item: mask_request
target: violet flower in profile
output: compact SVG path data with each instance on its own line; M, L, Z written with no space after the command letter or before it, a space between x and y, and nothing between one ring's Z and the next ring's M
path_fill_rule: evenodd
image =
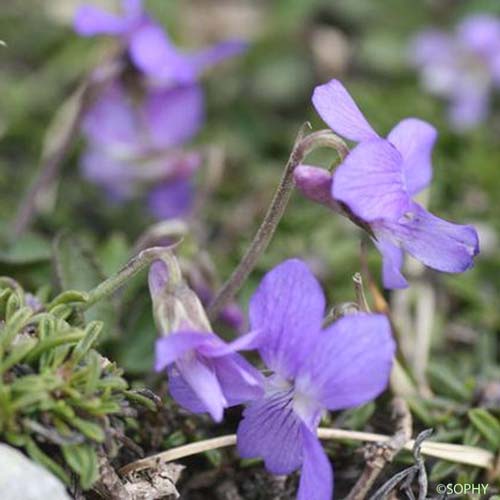
M75 31L82 36L108 35L120 38L136 68L161 86L190 85L197 81L202 72L206 69L226 59L244 52L247 46L244 42L237 40L228 40L207 48L190 53L180 50L173 45L162 26L153 19L144 11L141 0L122 0L122 16L113 14L91 5L85 5L79 8L76 14L74 23Z
M266 275L251 300L249 313L252 330L260 330L264 339L259 351L266 365L273 373L266 381L266 392L264 397L248 404L237 432L238 453L245 458L262 457L268 470L275 474L288 474L301 468L301 476L298 496L299 500L331 500L333 488L333 475L329 461L316 435L316 431L323 411L351 408L367 402L379 395L387 386L395 349L388 320L384 315L362 313L346 316L324 329L322 325L325 313L325 299L319 284L305 264L299 260L293 259L280 264Z
M313 104L320 115L333 131L348 139L359 143L335 171L332 177L323 170L308 166L299 167L294 174L297 187L308 197L333 209L346 207L357 223L371 232L375 243L383 258L383 283L386 288L404 288L408 283L401 273L404 252L408 253L428 267L444 272L457 273L465 271L473 266L473 258L479 251L478 237L474 227L467 225L457 225L434 216L411 199L429 184L432 176L431 153L436 137L436 131L430 124L416 118L407 118L398 123L385 139L381 138L369 124L347 91L339 81L333 80L328 83L317 87L313 95ZM332 199L328 201L329 191Z
M457 27L454 33L449 33L436 29L428 29L418 34L411 43L410 56L412 62L420 71L422 84L430 92L449 101L449 121L456 130L467 130L484 121L489 112L491 96L495 88L500 88L500 18L486 14L476 14L465 19Z
M241 356L235 351L254 348L259 338L259 332L250 333L240 337L230 343L226 343L211 331L209 323L199 299L165 262L160 260L153 263L149 275L149 286L152 299L155 319L162 334L156 343L156 353L155 370L168 372L170 395L184 408L195 413L208 412L216 422L222 420L224 408L243 403L261 397L263 390L263 376Z

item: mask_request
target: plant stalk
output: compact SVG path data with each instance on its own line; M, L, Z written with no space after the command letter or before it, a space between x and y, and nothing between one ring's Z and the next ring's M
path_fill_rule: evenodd
M221 288L207 311L210 320L214 320L223 308L234 296L240 289L255 266L258 260L268 246L285 211L294 186L293 173L296 167L301 164L305 157L313 150L320 147L328 147L336 150L342 161L348 153L348 149L344 142L329 130L323 130L305 136L305 131L310 124L306 123L300 129L294 144L292 151L270 205L263 220L252 241L238 265L231 275Z
M142 251L128 262L118 273L102 282L95 288L88 292L88 297L86 302L81 305L84 311L102 299L112 294L118 289L124 285L128 280L148 266L155 260L160 259L164 260L168 262L172 261L173 257L170 250L180 242L178 242L168 247L152 247ZM177 269L177 265L174 261L175 269Z
M130 463L121 468L119 472L123 475L142 470L157 467L159 463L165 463L212 450L236 445L236 435L232 434L196 442L174 448ZM424 441L421 446L421 453L432 457L467 465L471 465L490 470L494 465L494 457L493 453L482 448L470 446L444 443L429 441ZM341 440L382 443L392 440L394 436L357 431L339 429L319 428L317 434L319 439L326 440ZM402 447L409 451L413 450L415 440L410 440Z

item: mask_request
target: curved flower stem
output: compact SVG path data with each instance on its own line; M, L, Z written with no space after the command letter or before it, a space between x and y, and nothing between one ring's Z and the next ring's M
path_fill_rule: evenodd
M132 255L153 245L156 246L165 240L169 241L174 238L179 240L188 234L189 228L186 222L180 219L169 219L155 223L146 229L139 237L134 245Z
M305 130L310 126L307 122L300 129L281 179L267 212L260 226L251 243L240 262L229 278L224 284L207 310L210 320L214 320L227 302L231 300L241 287L255 266L259 258L268 246L285 211L294 186L293 177L294 170L312 150L321 147L328 147L336 150L342 161L348 153L348 148L340 138L327 129L305 136Z
M132 277L149 265L155 260L160 259L165 260L169 265L170 272L180 272L176 261L171 254L170 250L180 242L178 242L173 245L166 247L154 247L143 250L136 256L131 259L118 273L104 281L89 292L86 302L82 305L82 309L86 310L103 298L110 295L127 282Z
M232 434L211 439L195 442L168 450L130 463L121 468L119 472L123 475L157 466L161 464L215 449L236 445L236 435ZM490 451L477 447L427 441L422 443L421 450L422 454L458 463L474 466L490 470L494 464L494 455ZM338 429L318 428L318 437L323 440L341 440L383 443L394 438L387 435ZM416 440L408 440L403 448L411 452Z

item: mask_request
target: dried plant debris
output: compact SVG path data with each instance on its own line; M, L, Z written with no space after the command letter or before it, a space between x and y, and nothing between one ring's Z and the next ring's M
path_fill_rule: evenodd
M180 496L175 486L180 477L181 473L184 468L182 465L172 463L168 464L161 464L158 468L132 473L125 478L124 487L126 492L131 499L138 500L152 500L161 498L176 499Z

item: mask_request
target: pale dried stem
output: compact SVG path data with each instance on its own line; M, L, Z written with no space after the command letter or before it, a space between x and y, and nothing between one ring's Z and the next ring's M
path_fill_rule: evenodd
M130 463L118 470L122 474L128 474L134 471L147 469L158 466L159 464L181 459L190 456L216 449L232 446L236 445L236 435L232 434L193 443L168 450ZM482 448L468 446L427 441L422 444L421 450L422 454L449 461L491 470L494 464L494 454ZM381 434L338 429L318 428L318 438L325 440L340 440L370 442L388 442L394 437ZM402 448L411 451L416 441L410 439Z
M377 444L366 447L365 452L366 465L361 475L346 499L347 500L363 500L366 496L379 476L385 466L393 461L396 456L404 447L407 442L411 439L412 431L412 417L407 404L402 398L395 397L392 402L393 414L396 422L395 429L395 433L391 439Z

